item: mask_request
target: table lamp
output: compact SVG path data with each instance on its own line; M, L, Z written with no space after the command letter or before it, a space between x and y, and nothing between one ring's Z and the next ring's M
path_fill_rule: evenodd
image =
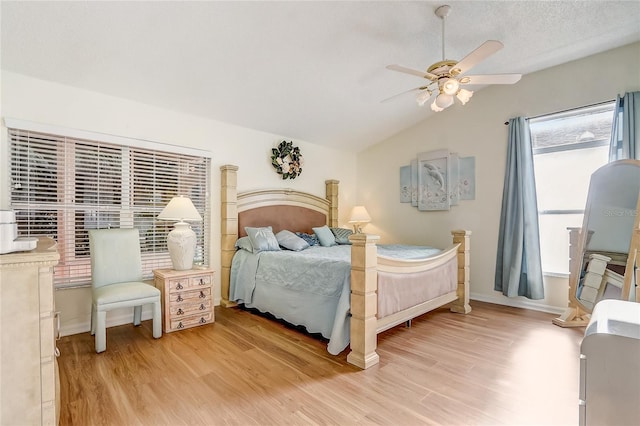
M362 229L363 225L370 222L371 218L368 213L364 206L355 206L352 210L350 216L349 223L353 224L354 229L354 233L362 233Z
M172 198L172 199L157 217L159 220L177 220L173 230L168 234L167 243L174 270L180 271L184 270L188 270L192 268L196 245L196 234L191 228L187 221L201 221L202 218L189 198L182 196Z

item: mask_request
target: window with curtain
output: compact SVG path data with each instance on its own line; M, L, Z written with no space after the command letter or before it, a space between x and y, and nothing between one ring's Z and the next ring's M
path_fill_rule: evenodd
M546 274L568 275L569 271L569 262L568 227L581 227L591 174L600 167L607 164L614 107L614 101L603 104L576 109L529 120L532 139L538 208L542 267Z
M11 181L10 199L11 209L15 210L19 236L49 236L57 241L61 260L54 270L54 282L57 288L88 285L91 277L88 233L91 229L114 228L137 228L139 232L145 278L152 278L152 269L172 267L166 243L167 235L173 226L173 222L159 221L156 217L173 196L188 195L204 220L200 223L191 223L197 236L196 263L208 264L209 189L210 158L162 150L163 145L146 142L140 146L98 141L16 128L9 128Z

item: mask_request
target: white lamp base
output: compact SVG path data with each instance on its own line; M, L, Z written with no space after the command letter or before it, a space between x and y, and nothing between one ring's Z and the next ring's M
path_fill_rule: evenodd
M191 229L189 224L185 222L179 222L174 225L174 229L168 234L167 241L168 248L173 265L173 269L179 271L192 269L195 252L196 242L196 233Z

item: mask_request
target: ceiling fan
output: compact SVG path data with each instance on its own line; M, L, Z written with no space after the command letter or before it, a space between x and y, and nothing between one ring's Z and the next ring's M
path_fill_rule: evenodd
M459 61L445 59L445 21L451 10L451 6L445 5L436 8L435 13L442 21L442 60L431 65L426 72L409 68L399 65L387 65L387 69L417 76L429 80L426 84L393 96L382 101L387 102L407 93L418 92L416 100L421 107L435 95L435 99L431 105L432 110L438 112L453 105L455 96L464 106L474 93L462 86L497 84L514 84L520 80L522 74L465 75L468 71L480 62L504 47L498 40L488 40Z

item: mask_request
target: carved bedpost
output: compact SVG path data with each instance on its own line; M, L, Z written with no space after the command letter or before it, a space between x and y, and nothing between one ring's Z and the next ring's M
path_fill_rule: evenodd
M238 238L238 222L237 199L237 175L238 167L233 165L224 165L220 167L221 173L221 306L226 307L236 306L235 302L229 302L230 271L232 258L235 252L235 243Z
M351 309L350 332L350 352L347 357L348 362L361 368L366 369L378 363L380 358L376 352L377 342L377 293L377 251L376 242L381 237L377 236L358 233L360 234L352 234L349 238L352 244L351 249Z
M466 314L471 312L472 309L469 303L469 285L470 279L469 275L470 267L470 239L471 231L465 230L455 230L451 232L453 236L453 244L460 244L458 248L458 278L457 293L458 299L454 301L450 309L453 312Z
M329 215L327 219L328 223L326 224L330 227L338 227L338 213L339 199L338 195L339 181L337 180L325 180L326 190L326 199L330 202L330 206Z

